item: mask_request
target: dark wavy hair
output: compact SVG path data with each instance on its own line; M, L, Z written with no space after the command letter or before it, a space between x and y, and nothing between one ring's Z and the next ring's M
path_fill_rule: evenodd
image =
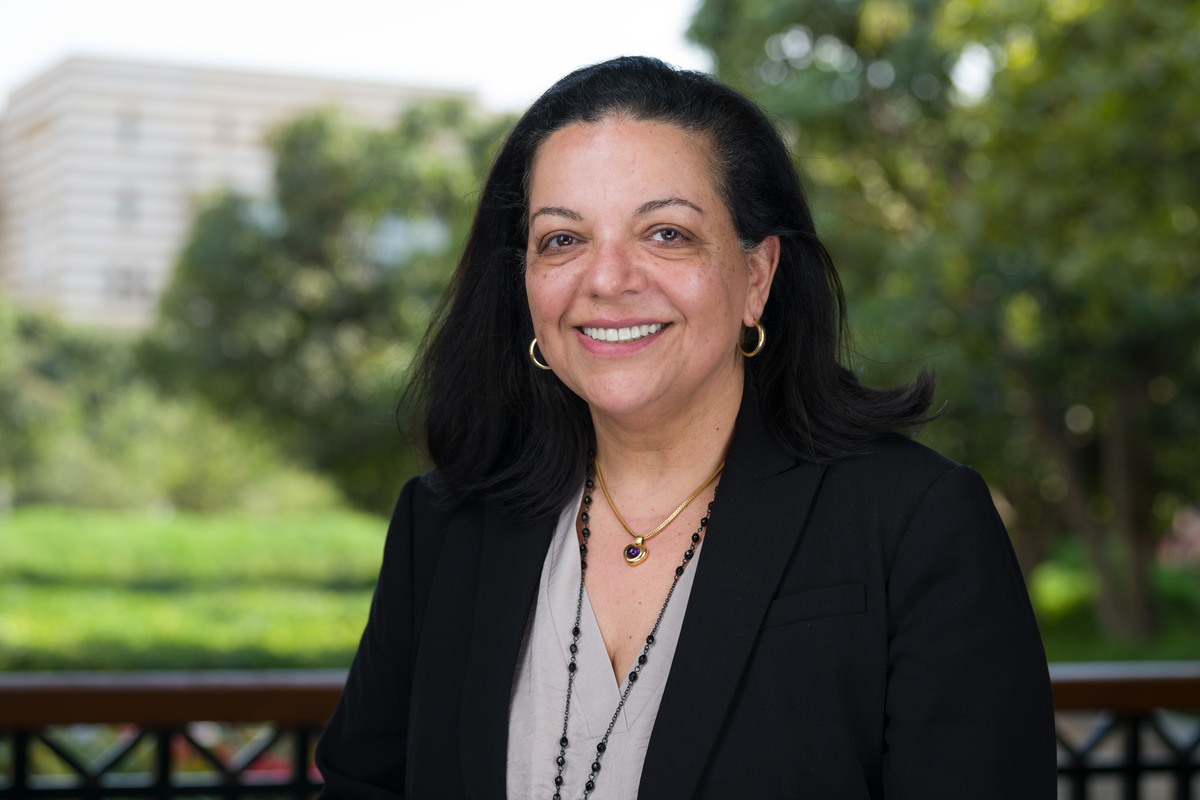
M848 340L842 287L829 254L816 235L812 216L788 149L769 119L751 100L703 73L679 70L650 57L621 57L571 72L540 97L512 128L489 173L461 259L427 335L403 402L423 419L425 445L435 467L429 478L447 501L492 497L523 519L559 512L582 483L586 451L594 436L587 405L552 374L536 369L526 355L533 331L524 282L530 172L537 150L552 133L574 123L595 123L611 117L667 123L708 138L718 190L731 214L742 246L749 249L773 234L781 239L780 261L761 320L770 337L761 355L745 361L748 382L755 388L765 423L783 447L801 459L829 461L864 451L874 439L927 421L935 381L925 370L909 385L883 391L865 387L841 361Z

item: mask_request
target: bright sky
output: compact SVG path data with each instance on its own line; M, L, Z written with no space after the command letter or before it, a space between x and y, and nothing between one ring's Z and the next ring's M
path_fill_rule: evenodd
M709 70L708 55L683 39L697 0L300 0L0 0L0 101L21 84L69 55L82 55L375 80L398 81L476 90L489 108L519 110L572 68L622 54L649 54L686 68Z

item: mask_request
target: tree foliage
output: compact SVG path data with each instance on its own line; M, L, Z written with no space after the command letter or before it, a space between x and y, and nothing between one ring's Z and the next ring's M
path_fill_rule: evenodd
M1154 615L1146 577L1158 537L1179 505L1200 498L1200 454L1193 445L1200 420L1200 255L1196 247L1200 196L1200 96L1186 88L1200 66L1200 7L1192 4L1083 0L705 0L690 33L713 52L720 77L757 96L793 139L798 163L810 176L823 230L843 268L859 338L885 361L863 365L876 380L902 380L911 366L886 360L928 356L938 368L951 415L925 434L932 445L981 469L996 493L1026 564L1035 563L1055 536L1069 533L1084 541L1098 579L1099 618L1110 633L1133 638L1149 635Z
M327 479L286 464L275 446L252 427L227 419L193 397L164 398L137 370L128 340L99 332L68 328L46 316L20 311L0 301L0 517L12 507L42 504L149 511L161 517L175 510L252 509L258 511L325 508L342 504L340 495Z
M414 346L423 333L469 223L474 192L507 120L482 120L457 102L414 107L387 131L355 127L330 110L308 114L278 129L271 141L276 161L273 195L263 200L226 193L211 199L200 213L160 307L160 321L142 347L142 362L173 389L200 393L220 410L268 425L293 454L334 475L348 496L374 510L387 510L404 475L416 469L415 457L394 429L393 404Z

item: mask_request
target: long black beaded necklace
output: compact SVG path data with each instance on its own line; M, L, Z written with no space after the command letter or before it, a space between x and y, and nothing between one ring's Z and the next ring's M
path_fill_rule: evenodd
M555 760L557 771L554 781L553 800L562 800L561 791L564 782L565 754L569 742L567 734L574 679L576 671L585 575L587 566L587 541L591 534L588 526L595 472L595 451L589 449L587 473L581 516L583 542L580 546L581 572L571 643L569 647L568 679L562 735L559 741L559 751ZM694 553L709 522L717 493L714 488L714 498L708 505L697 531L692 534L690 544L683 557L681 565L676 568L674 577L659 613L632 670L628 675L626 685L603 737L596 747L596 754L582 794L585 800L593 791L610 735L631 691L648 659L648 655L669 603L678 583Z

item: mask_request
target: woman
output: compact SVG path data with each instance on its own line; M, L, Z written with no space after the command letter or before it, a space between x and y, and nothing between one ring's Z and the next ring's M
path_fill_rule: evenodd
M317 751L328 797L861 798L1051 798L1055 790L1053 718L1043 650L1011 547L981 478L901 435L928 416L932 377L886 393L864 387L839 361L844 307L836 272L819 240L785 145L756 105L710 78L642 58L622 58L576 71L549 89L516 124L492 168L465 251L417 372L434 472L405 486L393 517L371 615L340 704Z

